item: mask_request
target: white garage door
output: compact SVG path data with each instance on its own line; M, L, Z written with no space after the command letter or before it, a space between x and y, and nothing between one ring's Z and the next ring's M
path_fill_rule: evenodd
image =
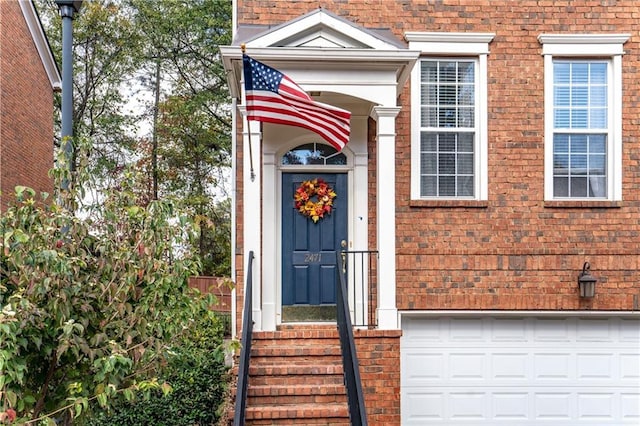
M620 318L449 318L404 318L402 322L403 336L401 340L401 412L403 425L528 425L640 425L640 320Z

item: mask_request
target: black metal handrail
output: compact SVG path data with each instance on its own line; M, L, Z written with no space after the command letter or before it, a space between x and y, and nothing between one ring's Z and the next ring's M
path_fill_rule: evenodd
M252 296L253 266L254 252L250 250L246 275L246 283L244 291L244 306L241 341L241 350L239 363L238 378L236 393L234 420L234 426L244 426L248 383L248 378L251 348L253 326L252 313Z
M340 340L344 374L349 409L350 421L352 426L367 426L367 420L358 362L348 301L345 272L343 268L336 267L338 277L336 293L337 317L337 323ZM336 265L342 265L342 253L336 252Z
M378 251L374 250L346 250L341 252L343 273L346 273L347 290L349 295L349 301L354 301L351 306L352 312L352 322L354 326L374 328L377 326L376 313L377 280L376 273L378 262Z

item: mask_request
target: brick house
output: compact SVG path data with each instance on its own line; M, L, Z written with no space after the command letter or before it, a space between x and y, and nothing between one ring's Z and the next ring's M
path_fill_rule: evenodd
M254 333L246 424L348 424L332 395L331 379L316 382L297 367L306 361L322 366L337 332L323 309L334 305L335 269L341 267L331 254L347 251L349 299L368 421L378 425L517 425L638 424L640 420L640 286L638 282L640 222L640 75L640 7L635 0L521 1L459 0L417 1L354 0L306 2L239 0L234 1L234 43L221 49L234 105L236 331L240 332L245 280L251 272ZM287 74L316 100L351 111L351 141L338 153L314 133L295 127L244 120L241 43L249 56ZM333 213L315 224L294 210L293 194L303 181L323 177L337 191ZM593 297L581 297L578 281L581 273L597 278ZM320 343L320 349L299 349L306 343ZM357 267L357 256L366 256L365 268ZM249 252L256 254L250 272L247 268ZM312 403L333 407L320 412ZM305 353L305 360L294 359L294 353Z
M53 184L47 173L53 167L54 113L53 92L61 90L61 77L34 5L30 0L0 1L0 202L0 206L5 206L11 199L16 185L28 186L39 192L53 192Z

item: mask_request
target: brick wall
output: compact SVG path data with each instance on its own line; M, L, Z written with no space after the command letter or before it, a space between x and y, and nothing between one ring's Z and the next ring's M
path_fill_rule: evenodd
M391 425L400 424L400 342L401 332L397 330L367 330L355 329L354 334L367 415L367 419L370 425Z
M51 193L53 188L48 172L53 165L53 90L28 29L17 1L0 1L0 149L0 208L3 208L12 197L14 186L21 185L32 187L38 192L45 191Z
M640 310L638 274L640 267L640 180L638 139L640 135L639 57L640 9L636 0L524 0L509 2L470 0L411 1L357 0L302 2L263 0L239 0L238 17L241 24L279 24L320 7L362 26L370 28L389 28L399 39L407 31L490 32L497 34L489 46L488 73L489 200L481 207L416 206L410 203L410 147L409 84L398 100L403 108L397 119L396 169L397 255L398 305L400 309L565 309ZM624 46L623 75L623 202L615 206L545 206L543 190L544 170L543 60L537 36L542 33L628 33L632 36ZM587 259L591 264L593 274L599 279L594 300L581 300L577 295L577 275ZM370 156L371 183L375 186L375 151ZM375 150L374 132L370 132L370 149ZM375 207L375 189L372 185L370 203ZM375 220L372 216L371 230L375 232Z

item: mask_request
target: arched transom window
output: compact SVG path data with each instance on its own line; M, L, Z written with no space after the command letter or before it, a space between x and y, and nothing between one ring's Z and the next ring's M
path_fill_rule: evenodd
M290 150L283 155L281 163L283 165L347 165L347 158L344 153L339 152L331 146L314 142L312 143L302 144Z

